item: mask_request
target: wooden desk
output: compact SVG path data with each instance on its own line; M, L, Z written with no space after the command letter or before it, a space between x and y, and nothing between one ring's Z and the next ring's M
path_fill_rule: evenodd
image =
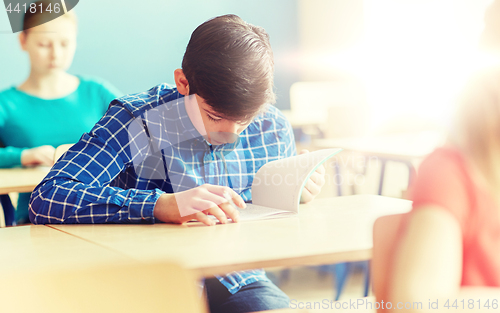
M344 197L317 199L308 205L301 205L299 216L270 220L251 221L207 227L197 223L187 226L166 224L144 225L49 225L54 228L96 244L139 261L151 262L166 261L173 261L193 270L200 276L208 276L256 268L282 266L314 265L350 261L369 260L371 256L373 223L378 216L408 212L411 208L411 201L371 195L357 195Z
M50 169L49 167L33 167L29 168L16 168L0 169L0 195L4 195L13 192L17 192L21 193L26 192L31 192L43 179L48 173ZM14 221L14 209L10 203L8 196L1 196L6 197L8 205L5 209L0 203L0 228L4 227L6 223L10 227Z
M195 281L192 274L177 266L163 262L159 264L141 264L133 259L114 251L43 225L12 227L0 230L0 292L1 312L39 312L43 313L84 312L154 312L203 313L202 304L195 288Z
M49 173L50 168L46 167L35 167L33 168L18 168L0 169L0 194L6 194L12 192L31 192L43 179Z
M14 274L18 272L37 272L47 270L80 269L88 268L99 265L110 264L124 264L136 261L120 253L101 247L97 245L42 225L33 225L29 226L19 226L0 229L0 277L4 277L9 274Z

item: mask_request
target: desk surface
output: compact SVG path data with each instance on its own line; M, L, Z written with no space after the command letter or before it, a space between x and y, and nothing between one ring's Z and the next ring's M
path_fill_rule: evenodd
M0 230L0 297L2 301L1 312L38 312L49 313L76 312L80 313L87 312L206 312L200 309L200 298L195 291L194 276L171 264L144 264L111 250L43 225L4 228Z
M130 258L118 253L86 241L42 225L32 225L30 226L19 226L0 229L0 276L4 278L6 273L15 273L19 271L26 273L44 270L82 269L104 264L108 263L113 264L136 262Z
M48 173L50 169L47 167L36 167L34 168L18 168L0 169L0 194L6 194L10 192L31 192L45 177Z
M347 151L360 152L369 155L374 155L394 159L400 159L409 160L422 158L430 153L437 147L444 144L446 135L441 132L427 131L429 132L423 132L407 133L379 136L330 139L319 139L314 141L314 146L318 148L342 148Z
M50 225L54 228L96 244L139 261L148 262L173 261L196 271L199 276L207 276L255 268L282 266L311 265L350 261L366 260L371 258L373 223L377 217L405 212L411 209L411 201L370 195L356 195L343 197L318 199L308 205L301 205L299 216L270 220L249 221L208 227L195 223L188 225L159 224L151 225Z

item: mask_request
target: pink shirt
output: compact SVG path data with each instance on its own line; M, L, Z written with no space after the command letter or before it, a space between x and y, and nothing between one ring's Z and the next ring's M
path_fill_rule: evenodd
M462 286L500 286L500 219L499 208L490 195L473 184L461 152L453 148L439 148L427 157L419 167L417 178L412 187L412 197L414 209L424 205L438 205L451 213L457 220L461 229L463 241L463 259Z

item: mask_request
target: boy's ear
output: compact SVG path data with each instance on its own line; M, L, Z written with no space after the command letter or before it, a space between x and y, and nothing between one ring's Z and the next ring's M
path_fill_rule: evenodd
M178 92L183 95L185 96L189 95L189 84L184 74L182 69L176 69L174 72L174 77Z
M26 51L26 42L27 36L25 31L22 31L19 35L19 42L23 51Z

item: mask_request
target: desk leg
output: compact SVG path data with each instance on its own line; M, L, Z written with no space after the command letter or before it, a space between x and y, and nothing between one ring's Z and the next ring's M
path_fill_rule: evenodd
M11 200L8 194L3 194L5 195L0 195L0 203L2 207L4 215L5 223L6 226L12 226L14 222L14 208L11 202Z
M400 162L406 165L408 169L409 176L408 177L408 189L411 185L411 184L416 176L416 170L412 162L403 161L397 160L397 162ZM378 195L382 195L383 189L384 180L386 165L388 160L381 158L380 157L381 167L379 185Z
M408 185L406 190L405 193L404 192L402 196L403 198L407 198L409 197L409 193L408 193L417 174L416 171L415 167L412 162L406 162L406 164L408 168Z
M342 196L341 178L340 169L339 165L337 161L335 161L335 166L334 164L335 172L335 183L337 186L337 196Z
M367 260L364 266L365 274L365 278L364 293L364 297L368 297L370 289L370 285L371 269L371 261L369 260Z
M386 164L387 160L380 158L381 164L380 176L379 185L378 195L382 195L384 180Z
M409 171L408 188L410 187L416 176L416 170L412 163L411 162L407 162L408 169Z

